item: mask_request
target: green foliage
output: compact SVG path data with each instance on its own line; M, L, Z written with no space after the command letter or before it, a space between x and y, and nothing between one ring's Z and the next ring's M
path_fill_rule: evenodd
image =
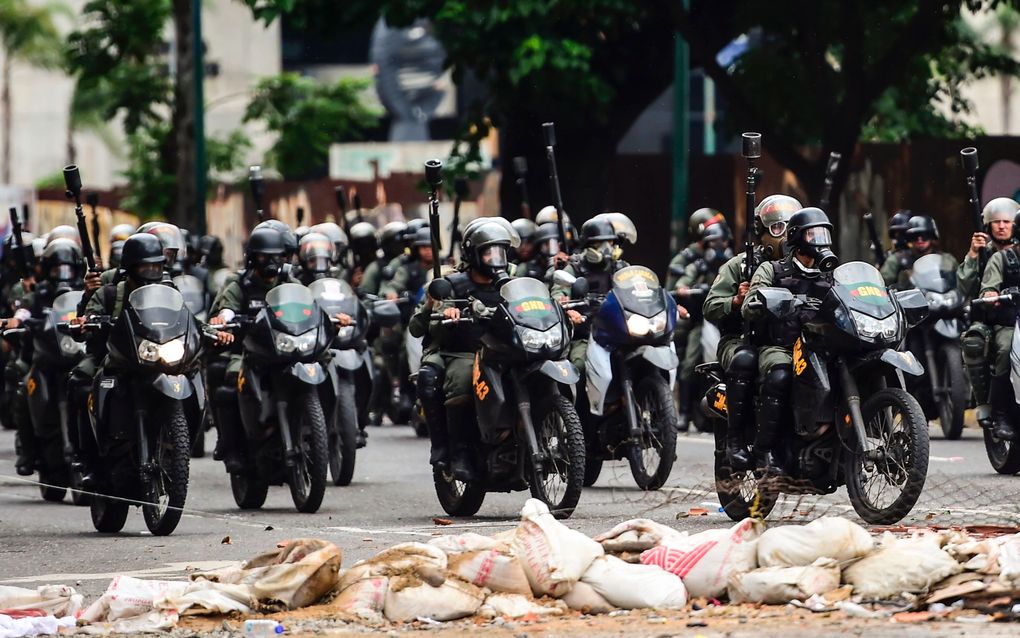
M218 181L229 181L232 172L238 167L242 165L246 155L253 145L242 130L234 130L224 138L207 137L206 144L206 155L209 171ZM209 184L210 191L214 188L214 184Z
M360 139L364 131L376 124L379 115L363 105L362 94L371 84L367 80L343 79L333 84L321 84L313 79L293 73L285 73L281 75L261 80L256 87L253 97L246 110L244 121L263 121L268 130L279 135L269 154L268 164L274 167L287 179L299 179L324 166L328 160L329 147L333 143Z
M128 182L127 194L122 201L122 207L146 219L158 217L167 219L175 191L176 175L171 171L166 171L165 156L165 149L171 142L172 128L169 122L158 122L139 128L128 137L128 169L123 173Z
M66 9L61 5L49 3L40 5L23 0L0 0L0 43L6 56L43 68L56 68L60 66L61 60L60 52L61 38L53 20L58 13L66 13Z
M42 177L37 180L35 184L35 188L40 190L51 189L65 189L65 183L62 169L51 174Z

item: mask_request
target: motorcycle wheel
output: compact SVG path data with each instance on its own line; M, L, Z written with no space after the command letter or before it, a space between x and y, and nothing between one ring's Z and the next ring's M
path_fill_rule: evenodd
M604 460L595 456L591 449L586 450L584 474L583 487L589 487L595 484L599 477L603 467Z
M197 432L191 448L191 458L204 458L206 453L205 446L206 430L204 421L203 423L199 428Z
M570 400L560 395L555 395L550 405L536 419L538 447L547 460L541 467L531 465L530 490L533 497L544 502L557 519L566 519L572 514L580 498L585 472L585 442L580 420Z
M95 529L102 533L116 533L122 530L128 514L129 504L125 502L112 500L100 496L93 498L90 504L90 514Z
M939 351L937 355L937 364L943 376L939 384L949 390L948 396L942 398L938 403L939 416L942 432L947 440L957 440L961 438L964 425L964 414L969 398L969 385L967 381L962 363L962 353L960 347L955 344L945 344Z
M901 388L886 388L877 392L864 402L862 411L869 447L884 454L884 459L872 462L865 458L863 442L857 440L854 450L845 456L845 472L847 491L854 510L869 524L894 524L908 514L916 503L924 486L929 460L929 442L927 422L917 400ZM888 488L895 490L888 498L883 498Z
M65 481L51 474L40 472L40 483L47 484L39 486L40 492L43 499L48 502L62 502L65 497L67 491L66 487L61 486Z
M269 483L257 476L253 473L232 473L230 477L231 489L236 504L241 510L260 509L267 498Z
M725 453L717 453L715 463L715 481L717 496L724 511L731 520L738 522L750 517L763 520L769 516L776 504L779 496L778 492L761 489L758 477L751 471L734 472L725 462Z
M300 453L292 468L289 483L292 499L297 511L304 513L315 513L321 505L324 496L328 467L328 436L324 417L317 393L313 387L306 394L305 399L295 402L299 412L296 422L300 424L295 442Z
M478 512L487 493L481 483L466 483L456 480L447 472L433 468L433 477L436 493L441 506L446 513L451 516L472 516Z
M329 456L329 469L333 484L337 486L348 486L352 480L355 466L357 443L357 409L353 384L348 382L340 382L338 404L333 431L330 437Z
M628 458L633 476L639 488L648 491L659 489L666 481L674 465L678 415L668 383L661 375L655 374L639 381L634 390L637 414L642 427L642 441L632 442L628 447Z
M152 460L154 471L147 486L147 499L151 504L142 506L144 520L149 531L156 536L170 535L176 528L182 516L188 489L191 445L188 426L182 405L175 401L160 425Z
M985 449L990 462L997 473L1005 475L1012 475L1020 472L1020 444L1015 441L1008 441L999 439L992 436L989 429L983 429Z

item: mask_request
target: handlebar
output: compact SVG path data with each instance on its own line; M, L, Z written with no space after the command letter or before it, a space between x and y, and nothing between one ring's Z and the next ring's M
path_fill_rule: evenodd
M433 321L440 321L442 325L448 325L460 323L475 323L480 319L472 316L462 316L457 319L452 319L446 318L444 314L440 313L432 313L429 318Z
M113 317L108 315L94 315L87 318L86 322L83 325L75 321L61 322L57 322L57 328L62 330L75 331L86 329L96 329L113 324Z
M981 305L992 304L1007 301L1016 301L1020 300L1020 290L1011 289L991 297L980 297L971 301L971 305Z

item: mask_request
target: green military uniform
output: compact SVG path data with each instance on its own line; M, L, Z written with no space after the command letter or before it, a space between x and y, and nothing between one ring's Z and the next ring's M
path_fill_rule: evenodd
M995 327L983 321L984 311L976 312L971 324L961 337L961 341L964 363L967 370L975 401L979 408L979 420L985 419L989 395L988 367L990 351L994 348L998 350L993 344L996 340ZM957 269L958 288L965 299L972 300L979 296L982 285L982 273L980 260L967 254ZM983 257L986 267L992 256L999 252L996 248L997 244L993 243L982 249Z
M221 311L228 309L239 315L245 315L249 310L248 306L249 294L245 291L242 277L238 276L226 284L217 296L212 305L209 315L211 317L218 315ZM267 285L258 275L254 273L244 277L248 284L253 286L263 296L270 290L280 284L289 282L280 276L275 284ZM240 346L240 341L235 341L235 346L230 355L230 361L227 367L227 375L239 373L242 363L242 352Z
M380 259L375 259L364 268L361 281L358 287L358 292L364 294L379 295L382 284L384 280L383 276L384 260Z
M1001 323L989 326L992 330L992 339L990 343L993 352L989 353L994 358L993 376L999 377L1008 374L1010 370L1010 356L1014 324L1003 325ZM1005 282L1006 276L1005 251L1000 251L992 255L987 264L981 282L980 295L990 292L1002 292L1004 288L1011 286ZM1014 246L1008 249L1016 251L1016 247Z
M702 308L689 309L692 317L680 321L690 325L683 353L679 374L679 378L683 381L687 381L692 377L695 367L702 358L701 345L701 338L703 329ZM717 275L702 259L698 259L686 266L684 275L679 278L674 287L682 287L691 288L705 284L711 284Z
M721 335L717 350L717 358L723 369L728 369L735 353L745 342L741 333L724 329L722 326L738 321L742 324L740 313L740 306L733 305L733 298L739 293L739 286L743 279L744 255L740 254L728 260L720 269L713 282L704 302L703 311L705 319L719 325Z
M665 282L665 288L669 291L675 290L678 280L683 276L675 273L675 270L685 271L687 266L703 256L703 249L698 241L690 244L674 256L670 262L667 271Z
M746 320L757 321L763 319L765 314L763 309L757 310L749 306L749 301L757 289L774 286L775 267L773 262L766 261L757 268L752 277L748 294L741 308L741 314ZM767 345L759 349L758 362L759 378L763 378L772 368L782 365L792 365L792 349L784 346Z
M892 251L881 266L880 272L887 286L898 285L901 273L910 269L915 259L908 249L901 249Z

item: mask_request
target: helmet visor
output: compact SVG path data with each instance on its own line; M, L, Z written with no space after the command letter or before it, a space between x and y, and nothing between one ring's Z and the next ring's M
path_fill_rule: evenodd
M828 228L821 226L805 229L804 236L804 241L806 245L821 246L828 246L832 245L832 241L831 234Z
M144 282L157 282L162 279L163 271L163 267L162 263L157 262L153 263L142 263L138 264L131 269L131 274L136 280Z
M787 221L776 221L768 225L767 229L770 236L775 238L779 238L785 236L787 229Z
M494 269L505 268L508 263L506 246L498 245L490 245L482 248L479 252L480 263Z
M327 256L312 256L311 257L307 257L302 261L307 271L319 273L326 272L330 269L331 261Z
M69 264L59 264L51 267L49 274L51 279L57 281L70 281L75 278L76 270L74 266Z
M548 240L540 245L541 252L548 256L552 256L558 254L560 250L559 243L558 239L553 238Z

